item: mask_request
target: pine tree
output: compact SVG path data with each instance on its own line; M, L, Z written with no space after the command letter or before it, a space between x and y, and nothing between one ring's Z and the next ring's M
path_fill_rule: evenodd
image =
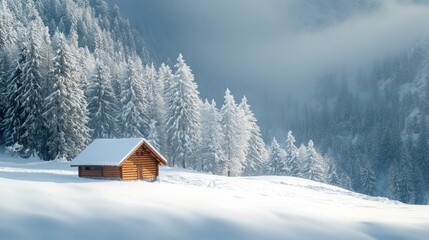
M398 199L398 198L400 191L400 187L399 183L400 183L399 175L399 171L397 162L393 162L395 163L391 165L389 169L388 179L389 183L388 192L388 197L392 199Z
M22 114L21 100L18 96L22 95L18 91L22 84L23 78L23 74L22 70L25 64L28 60L29 49L27 35L27 29L22 26L21 19L17 19L18 14L13 11L9 5L8 1L1 1L0 10L0 98L0 119L1 123L0 130L0 144L3 143L7 146L10 146L21 141L21 137L23 133L21 130L21 126L24 121Z
M159 84L158 80L159 80L157 71L155 68L153 63L150 65L146 65L144 70L144 74L145 84L147 88L145 94L146 99L147 97L148 109L148 115L150 119L153 119L158 122L162 122L162 117L159 111L162 110L157 103L158 99L163 99L162 97L163 85L159 86Z
M169 88L169 83L172 81L173 77L172 71L169 66L162 63L161 66L158 71L158 80L159 88L161 96L158 96L158 104L162 109L160 113L162 120L161 122L158 122L158 129L160 141L160 147L162 152L169 152L167 151L166 140L166 129L165 125L166 121L166 102L167 90L171 88Z
M148 87L146 97L147 95L148 102L147 100L148 115L150 119L150 123L154 121L157 124L155 125L156 129L159 147L163 145L164 137L164 130L165 114L164 91L164 76L159 76L157 71L153 64L146 66L146 70L147 84Z
M77 81L80 87L84 92L86 94L87 94L87 90L88 84L96 68L96 60L93 54L89 52L88 48L84 47L86 48L78 48L77 51L79 52L79 56L77 60L77 68L78 70Z
M342 171L339 175L340 182L340 186L346 189L353 191L352 182L352 181L348 174L347 174L343 172Z
M22 84L18 91L20 95L23 113L22 111L23 122L20 130L23 131L20 141L25 152L24 157L27 157L36 153L44 157L43 149L44 147L44 139L42 138L47 130L45 120L42 115L45 110L44 108L45 104L44 100L46 92L44 88L44 77L43 73L45 65L48 65L43 62L46 61L44 54L49 45L49 43L45 42L42 35L45 29L41 19L36 15L34 20L30 23L28 40L29 46L27 60L22 67Z
M121 125L122 137L141 137L145 136L144 130L148 124L145 121L145 117L144 107L142 103L143 95L143 91L140 84L141 82L140 76L138 71L138 67L140 61L130 59L128 63L128 70L127 72L121 88L121 105L122 109L121 113L119 117L119 121Z
M117 116L118 112L116 99L111 86L111 76L106 66L99 60L87 90L88 100L88 116L89 120L88 125L91 131L91 135L93 139L98 138L110 138L114 136Z
M413 164L411 155L410 151L412 147L412 142L408 139L401 149L401 156L399 160L394 162L389 172L389 197L393 198L405 203L414 203L420 200L416 198L420 197L415 192L415 186L417 186L414 181L419 172L414 172Z
M46 110L46 98L48 95L53 84L51 71L53 62L52 60L54 55L52 47L51 40L48 27L44 27L41 31L42 42L40 52L44 60L41 65L41 70L43 81L40 83L43 89L43 97L44 105L42 106L43 112L47 111ZM47 141L49 137L49 127L48 125L49 119L46 118L46 115L42 114L42 120L44 124L39 131L39 135L38 139L39 142L37 152L38 156L43 160L49 160L49 150L48 146Z
M122 56L118 56L117 58L121 60L115 62L112 71L111 69L112 75L112 88L115 94L115 97L119 103L121 97L121 83L122 81L125 77L124 76L126 72L127 67L127 63L124 57Z
M158 71L158 77L160 82L162 82L162 84L164 87L164 95L166 94L168 89L170 89L170 86L169 86L172 81L174 76L173 75L171 68L167 65L163 63L162 63Z
M147 137L147 139L155 149L159 149L160 148L159 139L158 129L156 126L157 124L155 120L152 120L150 124L149 125L149 134Z
M326 156L324 158L327 163L328 167L327 176L327 183L328 183L335 186L342 186L342 180L339 174L338 173L336 165L330 157Z
M292 131L288 131L288 135L286 141L286 146L285 151L286 157L285 155L286 161L286 166L288 170L287 175L294 176L299 176L300 172L299 163L299 153L298 149L295 145L296 140L292 133Z
M409 147L405 146L401 148L402 152L401 153L400 166L401 170L400 183L400 191L399 200L406 203L413 203L415 194L414 191L415 191L414 186L413 178L415 173L413 172L412 159Z
M166 110L166 132L169 149L169 155L172 160L172 165L174 166L179 165L184 168L190 165L194 167L199 164L192 164L197 150L200 139L200 118L199 114L200 104L199 93L197 89L197 85L194 81L194 77L191 70L184 60L182 55L180 53L175 66L176 70L174 79L168 84L168 88L166 91L166 105L168 106Z
M206 100L201 106L200 114L201 118L201 141L199 153L200 163L200 167L197 166L197 169L206 172L210 172L221 175L224 174L225 164L223 146L222 142L224 138L221 126L221 120L219 112L217 108L214 100L210 103Z
M263 175L268 155L265 145L261 135L260 129L257 123L257 121L247 102L247 98L244 96L239 106L244 114L243 121L245 122L241 125L243 126L243 131L246 131L245 134L248 140L247 141L246 159L244 165L244 169L243 174L248 176ZM246 141L242 144L245 145ZM246 138L241 139L245 140Z
M425 117L421 119L420 128L420 133L417 141L416 152L416 162L422 173L424 181L427 183L429 182L429 148L427 138L427 133ZM427 188L429 184L425 187Z
M286 173L286 164L284 158L284 153L280 146L275 138L273 138L270 148L269 152L268 169L268 173L271 175L284 176Z
M47 111L44 113L50 121L48 125L50 132L49 138L47 143L49 148L49 154L51 159L55 158L69 160L73 159L87 144L89 137L89 131L87 127L86 100L83 92L79 87L76 81L76 66L75 57L71 51L63 34L56 32L54 36L54 43L56 52L53 61L53 67L52 71L54 84L51 92L46 99L47 103Z
M9 78L10 70L12 67L12 53L14 52L15 46L17 39L17 32L19 29L15 26L17 21L8 7L8 1L1 1L0 4L0 63L0 145L4 143L4 128L1 126L5 119L7 100L6 101L7 79Z
M11 72L9 77L6 82L5 103L5 115L3 120L2 125L4 132L4 140L6 146L11 146L16 143L22 145L21 138L23 134L21 127L25 119L23 118L22 99L22 93L18 90L22 89L22 85L24 77L23 68L27 61L28 61L29 49L25 41L21 43L19 55L18 59L17 59L15 68Z
M225 158L226 162L225 167L225 172L227 176L240 176L243 170L247 147L247 143L244 143L242 137L242 128L239 114L239 110L236 104L233 96L228 89L225 91L224 103L221 109L221 124L224 136L224 144L223 148L225 152Z
M374 172L370 164L368 162L367 164L362 166L361 171L360 179L361 187L361 192L368 195L375 196L376 192L376 177Z
M315 181L322 182L326 182L326 166L325 166L323 158L317 152L314 146L314 144L312 140L310 140L303 156L300 157L302 157L301 164L301 171L300 169L301 174L300 177Z
M12 12L10 10L8 5L8 1L2 0L0 3L0 13L1 11L0 20L0 52L7 51L9 47L10 47L15 44L18 38L18 34L16 33L21 29L17 29L16 26L17 22L19 22L14 16Z
M420 170L414 162L413 167L413 183L414 193L412 198L414 204L427 204L428 202L426 195L425 197L425 193L424 186L423 177Z

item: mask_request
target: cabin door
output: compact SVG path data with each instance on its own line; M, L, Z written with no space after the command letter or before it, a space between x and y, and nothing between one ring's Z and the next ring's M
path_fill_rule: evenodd
M143 179L143 166L142 164L138 164L137 167L137 173L138 179Z

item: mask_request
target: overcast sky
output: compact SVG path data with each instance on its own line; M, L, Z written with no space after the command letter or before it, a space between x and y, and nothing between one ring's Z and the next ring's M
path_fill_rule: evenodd
M409 0L249 0L109 0L119 5L123 16L129 17L134 26L141 31L158 56L159 61L165 61L169 59L174 63L179 51L183 54L187 62L193 70L203 98L215 98L220 101L226 87L230 88L237 98L246 93L258 116L266 115L275 110L275 106L283 106L288 99L309 94L316 79L325 73L342 69L350 70L368 67L374 61L396 54L413 45L415 41L429 30L429 7Z

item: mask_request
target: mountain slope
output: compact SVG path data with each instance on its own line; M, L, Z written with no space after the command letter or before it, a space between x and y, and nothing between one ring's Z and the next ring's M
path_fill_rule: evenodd
M357 74L342 74L338 72L322 77L314 98L307 103L308 108L303 115L302 119L296 120L295 132L298 137L311 138L320 146L320 151L329 155L335 159L338 168L345 171L352 181L352 185L354 190L368 194L376 194L409 203L427 204L427 197L429 173L429 155L427 154L428 144L427 140L428 136L427 128L429 112L428 100L429 96L429 70L429 38L426 37L417 42L413 47L401 53L374 64L373 68L366 74L363 70ZM375 181L370 189L363 187L361 182L365 182L365 173L368 169L373 172Z
M162 168L159 182L151 183L139 181L127 182L98 180L78 178L75 169L71 169L68 163L42 162L35 160L14 159L1 154L0 159L0 194L3 198L0 202L0 235L6 239L138 239L281 239L289 238L310 239L424 239L429 233L429 207L406 205L383 198L375 198L355 193L339 188L301 179L288 177L268 177L230 178L171 168Z

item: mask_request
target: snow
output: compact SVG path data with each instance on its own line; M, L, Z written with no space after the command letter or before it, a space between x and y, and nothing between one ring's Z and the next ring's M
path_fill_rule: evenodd
M144 143L148 146L163 160L167 162L163 156L147 141L143 138L125 138L121 139L96 139L85 149L71 162L73 166L78 165L96 165L115 166L119 166L127 157L127 156L133 152L140 146Z
M429 207L408 205L382 198L366 196L328 185L298 178L265 176L261 177L223 177L186 170L166 167L161 167L159 181L152 183L141 181L116 181L79 178L75 169L71 168L68 163L58 162L45 162L34 159L11 158L0 151L0 235L2 239L239 239L426 239L429 234Z

